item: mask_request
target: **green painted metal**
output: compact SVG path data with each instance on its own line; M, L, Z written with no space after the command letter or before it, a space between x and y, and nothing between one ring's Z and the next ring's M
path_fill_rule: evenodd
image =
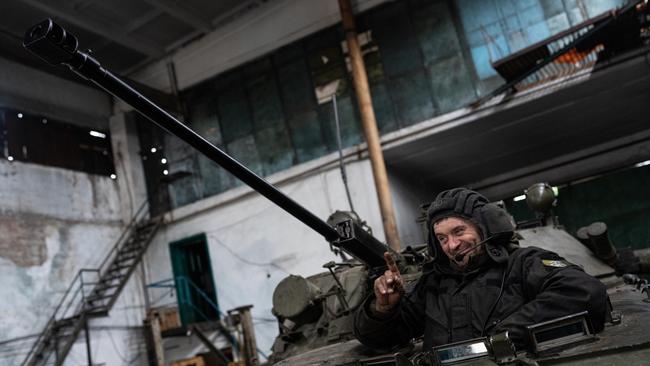
M178 296L178 306L182 324L186 325L207 320L215 320L219 318L219 310L213 278L211 263L207 246L207 239L205 234L199 234L194 236L170 243L170 253L176 289Z
M178 276L174 278L176 284L179 308L183 307L185 311L189 310L194 313L191 317L186 317L186 319L192 319L195 320L187 323L183 320L183 324L185 325L199 321L205 321L214 320L214 317L204 311L200 303L201 302L205 303L220 316L222 315L217 304L212 297L209 296L193 282L185 276Z

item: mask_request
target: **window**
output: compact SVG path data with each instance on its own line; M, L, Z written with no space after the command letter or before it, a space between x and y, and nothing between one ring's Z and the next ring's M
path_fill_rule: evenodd
M20 161L75 170L98 175L112 176L115 172L112 156L109 131L103 130L96 130L67 123L40 115L33 114L29 112L10 109L2 109L2 119L3 137L2 142L3 156L10 161Z

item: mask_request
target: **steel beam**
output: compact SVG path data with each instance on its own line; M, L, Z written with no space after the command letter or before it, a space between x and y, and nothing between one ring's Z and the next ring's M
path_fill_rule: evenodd
M154 58L158 58L164 56L164 49L161 47L154 46L149 42L140 41L125 35L123 29L89 21L68 4L65 2L60 2L55 5L50 2L35 0L18 0L28 5L41 10L55 17L59 18L93 33L97 34L114 42L133 50Z
M206 20L194 11L182 5L184 3L171 0L143 0L148 4L163 11L171 16L196 29L198 29L206 33L210 32L212 28L210 21Z

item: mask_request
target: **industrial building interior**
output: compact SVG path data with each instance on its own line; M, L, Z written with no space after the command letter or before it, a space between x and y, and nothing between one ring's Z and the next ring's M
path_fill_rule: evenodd
M340 254L320 233L289 213L182 138L177 131L168 132L123 99L72 66L49 64L28 41L39 35L30 27L50 19L78 39L78 48L213 145L274 186L322 222L337 210L355 212L372 230L373 236L397 250L420 246L426 242L421 226L422 209L442 190L462 186L478 190L494 201L502 201L517 222L536 218L524 202L526 187L545 182L557 192L553 213L571 236L594 222L606 222L610 240L619 253L650 256L650 126L645 121L650 112L650 15L645 1L600 0L4 0L0 5L0 210L0 279L0 365L250 365L277 363L285 347L277 332L286 326L274 305L274 289L288 276L312 276L326 271L325 263L341 260ZM374 146L378 147L389 185L377 180ZM386 226L384 191L392 208L393 226ZM341 324L340 339L354 338ZM377 143L368 138L371 129L380 135ZM346 13L352 20L352 28L341 23Z

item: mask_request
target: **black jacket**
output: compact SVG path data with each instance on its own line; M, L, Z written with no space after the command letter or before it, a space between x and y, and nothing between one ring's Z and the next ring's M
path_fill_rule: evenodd
M598 280L587 274L579 267L565 261L555 253L533 247L515 249L503 264L490 261L487 265L468 273L458 273L443 265L435 264L421 278L413 290L403 298L390 315L379 317L370 309L373 295L359 308L355 318L355 334L362 343L373 348L388 349L394 346L406 344L410 339L424 336L424 348L503 332L507 330L518 349L525 349L528 342L525 326L587 310L593 331L598 332L603 329L608 309L605 286Z

